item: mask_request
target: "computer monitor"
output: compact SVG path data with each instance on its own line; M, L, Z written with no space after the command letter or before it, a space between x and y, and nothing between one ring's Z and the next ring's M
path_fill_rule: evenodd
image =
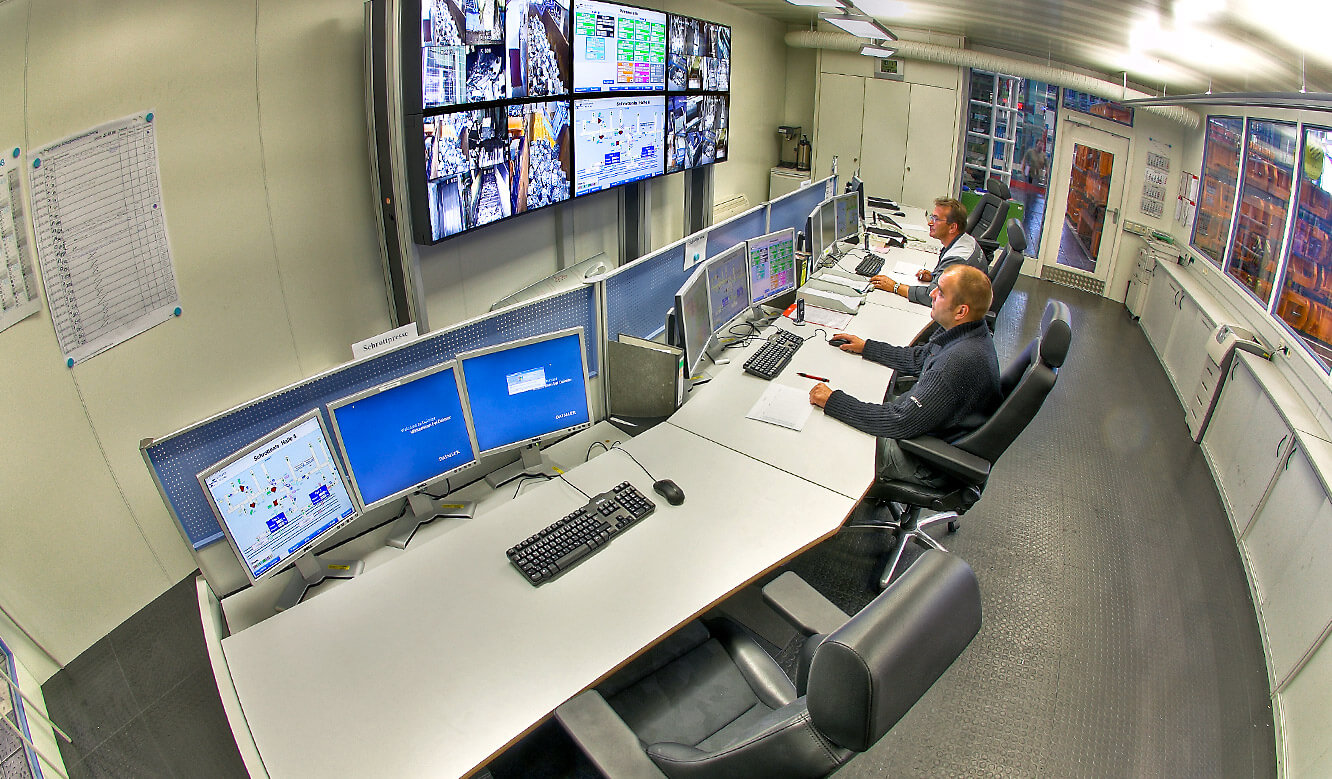
M853 193L857 195L857 205L859 214L863 216L867 213L866 209L864 189L864 184L857 171L847 183L845 190L846 193Z
M680 345L685 354L686 368L690 376L694 375L705 353L712 331L709 307L706 266L701 264L676 293L674 308L676 325L680 332Z
M665 174L665 95L650 96L628 96L575 100L573 113L574 157L576 165L574 179L574 195L582 195Z
M275 606L279 612L296 605L307 589L327 578L351 578L363 569L362 561L324 560L313 555L314 548L357 517L356 507L330 443L320 412L314 409L197 474L198 481L226 537L252 584L268 579L294 563L300 574L286 589Z
M851 240L857 237L859 233L861 212L858 206L859 197L857 193L852 192L836 196L832 199L835 222L834 232L837 240Z
M660 91L666 89L667 33L667 16L664 12L596 0L574 0L573 50L574 92L581 93L631 91Z
M751 239L747 243L748 268L752 303L756 305L795 289L797 280L795 262L794 231L789 228Z
M419 526L439 516L470 516L468 504L446 504L421 493L429 486L477 462L469 418L464 407L455 363L451 361L343 398L328 405L335 437L350 477L352 493L363 513L409 495L410 503L406 512L392 525L387 544L403 549Z
M478 457L521 448L522 457L518 462L487 475L487 482L496 487L525 472L555 472L542 458L538 445L544 440L590 427L592 423L590 392L582 327L576 327L464 353L458 359L467 404L471 413Z
M820 206L818 224L821 253L826 252L836 253L835 246L838 236L837 232L836 209L834 198L822 202Z
M742 313L751 305L750 280L747 259L746 244L742 242L709 259L706 267L711 331L718 332L729 322Z

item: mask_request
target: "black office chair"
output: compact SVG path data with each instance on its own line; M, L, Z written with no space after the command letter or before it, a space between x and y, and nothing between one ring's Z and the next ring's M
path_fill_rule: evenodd
M968 216L968 221L965 231L976 239L987 261L991 261L995 250L1000 246L997 237L1003 227L1009 208L1008 197L1010 193L1007 187L998 179L990 178L987 183L987 190Z
M1008 219L1007 227L1008 244L995 258L990 267L990 274L993 296L991 305L986 315L986 323L994 333L998 314L1011 292L1020 273L1024 258L1024 251L1027 245L1025 234L1018 219Z
M959 517L980 499L994 464L1034 417L1056 382L1059 368L1063 365L1072 339L1068 306L1053 300L1046 307L1041 333L1001 375L1002 403L977 429L949 443L930 435L899 441L902 449L934 469L944 481L938 488L896 480L877 480L867 493L866 499L880 504L868 519L858 520L847 528L882 528L897 534L896 547L879 580L880 587L887 587L910 541L941 550L942 546L924 531L931 526L946 522L950 533L957 529ZM924 508L934 513L921 517ZM899 511L895 504L905 505L905 510Z
M669 777L780 778L823 777L878 742L952 664L978 631L982 620L979 586L971 567L953 555L937 553L923 556L913 568L856 615L849 618L792 573L784 574L763 590L766 599L810 637L804 644L796 685L745 629L726 618L691 623L627 666L600 687L565 704L555 715L605 775L651 776L658 770ZM642 750L630 755L635 737Z

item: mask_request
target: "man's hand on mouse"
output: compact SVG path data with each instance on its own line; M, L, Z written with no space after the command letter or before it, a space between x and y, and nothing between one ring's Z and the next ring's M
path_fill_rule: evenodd
M836 333L832 338L839 339L844 339L848 342L837 347L843 351L856 354L860 354L863 350L865 343L865 339L859 337L848 333Z

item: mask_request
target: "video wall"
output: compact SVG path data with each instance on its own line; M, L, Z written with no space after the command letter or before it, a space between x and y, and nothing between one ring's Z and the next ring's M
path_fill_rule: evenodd
M424 245L574 197L726 160L728 151L731 29L726 25L603 0L413 0L404 4L403 95L409 138L419 122L421 142L409 141L406 152L415 241Z

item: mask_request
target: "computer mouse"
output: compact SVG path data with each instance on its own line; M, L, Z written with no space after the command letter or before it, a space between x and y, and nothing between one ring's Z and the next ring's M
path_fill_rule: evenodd
M654 491L663 497L670 505L677 506L683 503L685 499L685 494L676 483L668 479L664 479L655 482L653 486Z
M850 343L850 340L845 338L832 338L828 340L828 344L835 347L840 347L845 344Z
M893 215L900 217L905 217L906 215L904 211L895 211L894 210Z

